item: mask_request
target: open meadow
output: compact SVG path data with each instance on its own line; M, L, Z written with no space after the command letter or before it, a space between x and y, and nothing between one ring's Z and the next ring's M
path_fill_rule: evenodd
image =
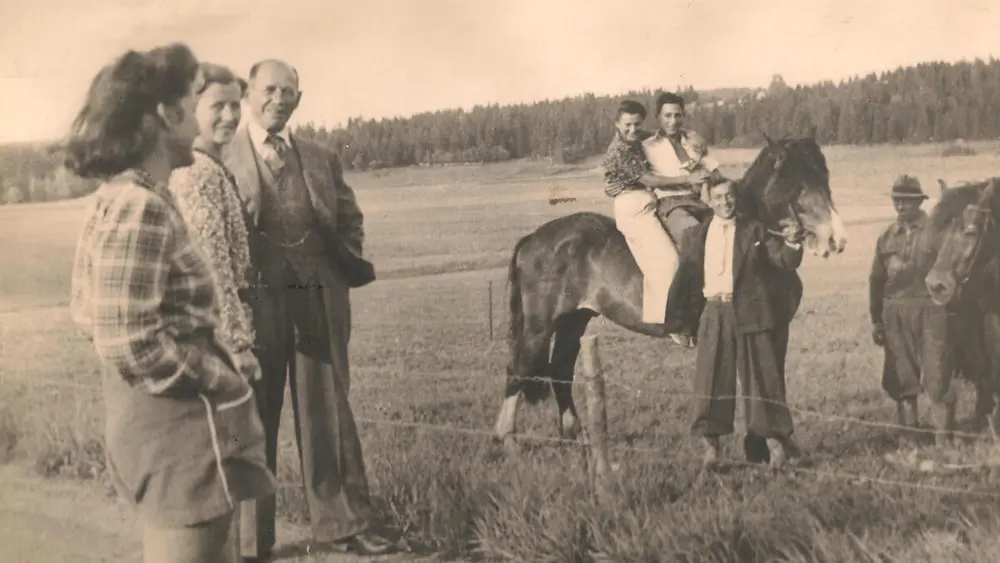
M611 213L610 201L603 195L598 158L576 165L515 162L494 165L399 169L348 175L366 217L367 249L381 280L353 293L352 404L359 419L372 488L387 527L399 531L414 551L472 560L617 561L1000 561L1000 475L987 468L922 472L886 463L882 456L900 446L893 405L880 388L881 349L871 344L866 281L876 236L894 217L887 191L900 173L916 175L933 198L939 177L950 183L1000 175L1000 144L971 142L978 154L944 158L938 146L825 147L835 200L849 230L845 253L826 259L807 256L801 269L806 295L792 328L787 373L798 438L808 455L799 469L773 474L764 468L741 467L698 480L699 455L687 433L693 352L597 322L607 383L609 435L616 472L615 495L603 502L589 493L579 446L544 441L556 437L554 401L521 410L522 455L511 458L490 437L502 396L506 358L505 267L516 239L549 219L583 209ZM44 475L80 478L86 487L102 487L103 467L100 381L92 347L76 335L67 311L71 260L84 206L82 201L0 206L0 458L32 467ZM291 522L304 522L290 409L286 408L279 479L281 514ZM971 440L953 450L926 454L982 461L994 455L992 442ZM726 172L739 176L757 150L717 150ZM554 186L577 197L576 202L549 205L549 192ZM971 414L971 387L963 384L959 420ZM723 446L727 459L741 459L736 432ZM584 410L582 389L576 390L577 404Z

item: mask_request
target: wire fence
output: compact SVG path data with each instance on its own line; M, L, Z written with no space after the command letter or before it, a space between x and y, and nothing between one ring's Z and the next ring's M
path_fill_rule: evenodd
M964 488L917 481L909 481L828 469L791 465L786 468L792 472L817 478L933 492L943 494L957 494L1000 499L1000 493L978 489ZM497 440L496 432L483 429L413 421L356 417L357 424L386 428L405 429L437 434L461 435L490 440ZM855 417L833 414L783 403L792 412L800 416L842 424L849 424L909 434L932 431L914 428L890 422L867 420ZM621 452L644 454L654 463L672 464L701 461L700 457L680 454L675 446L653 447L619 443L609 443L608 448ZM0 375L0 385L10 384L36 388L68 389L76 391L101 392L101 386L73 381L44 378ZM589 448L591 431L581 440L531 434L516 434L517 440L545 444ZM934 468L948 472L971 471L1000 467L1000 445L998 451L989 459L976 463L935 463ZM739 395L710 397L680 390L656 390L662 394L689 399L731 399L738 401L744 397ZM654 391L615 379L606 381L609 385L631 394L648 395ZM978 441L986 441L994 438L987 434L954 430L952 436ZM737 467L761 468L761 465L737 460L726 460L725 465ZM818 456L807 456L812 465L820 463L835 465L837 460L832 455L823 460ZM440 376L441 372L419 371L406 371L409 376ZM396 367L377 368L354 368L354 370L396 372ZM456 374L463 381L471 377L487 378L486 374ZM283 481L280 485L286 488L300 488L302 483ZM540 381L551 384L551 380L545 378L525 377L519 379Z

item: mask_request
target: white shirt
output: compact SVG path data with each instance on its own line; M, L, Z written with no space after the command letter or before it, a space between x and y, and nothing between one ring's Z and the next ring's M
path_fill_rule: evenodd
M653 135L642 142L645 154L653 172L658 175L668 177L686 176L690 173L682 167L683 163L678 158L670 139L665 136ZM707 155L702 158L701 164L706 170L711 171L719 167L719 163ZM681 136L681 143L690 156L694 156L693 151L686 143L686 136Z
M704 270L704 295L707 297L720 294L731 294L733 290L733 261L736 224L734 219L723 219L718 216L713 216L708 227L705 247Z

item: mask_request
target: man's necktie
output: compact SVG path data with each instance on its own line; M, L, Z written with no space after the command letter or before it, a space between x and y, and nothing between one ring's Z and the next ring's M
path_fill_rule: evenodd
M726 274L726 269L727 257L729 250L729 243L728 230L732 225L732 221L722 221L720 225L721 229L722 247L719 257L720 258L719 275Z
M272 170L276 173L280 172L283 168L285 163L285 157L287 150L287 146L283 138L276 134L270 133L265 142L271 149L265 157L265 159Z

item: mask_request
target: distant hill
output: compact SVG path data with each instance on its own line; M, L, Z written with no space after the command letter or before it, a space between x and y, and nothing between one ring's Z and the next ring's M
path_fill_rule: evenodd
M821 144L915 143L961 139L976 140L1000 137L1000 62L992 59L955 63L931 62L847 79L790 87L776 74L768 88L721 88L699 91L690 86L677 89L689 105L688 125L702 133L712 146L756 147L763 143L762 132L774 137L805 135L814 130ZM470 110L448 109L417 114L408 118L372 119L352 118L345 126L332 129L306 124L295 131L339 154L346 168L360 170L415 165L430 166L527 158L548 159L556 163L569 163L603 153L613 134L612 124L618 103L626 97L645 103L651 115L657 91L643 90L611 95L586 94L519 105L479 105ZM58 158L36 143L0 146L0 201L48 200L86 193L94 184L68 178L58 165ZM648 116L647 128L655 128L655 116Z

